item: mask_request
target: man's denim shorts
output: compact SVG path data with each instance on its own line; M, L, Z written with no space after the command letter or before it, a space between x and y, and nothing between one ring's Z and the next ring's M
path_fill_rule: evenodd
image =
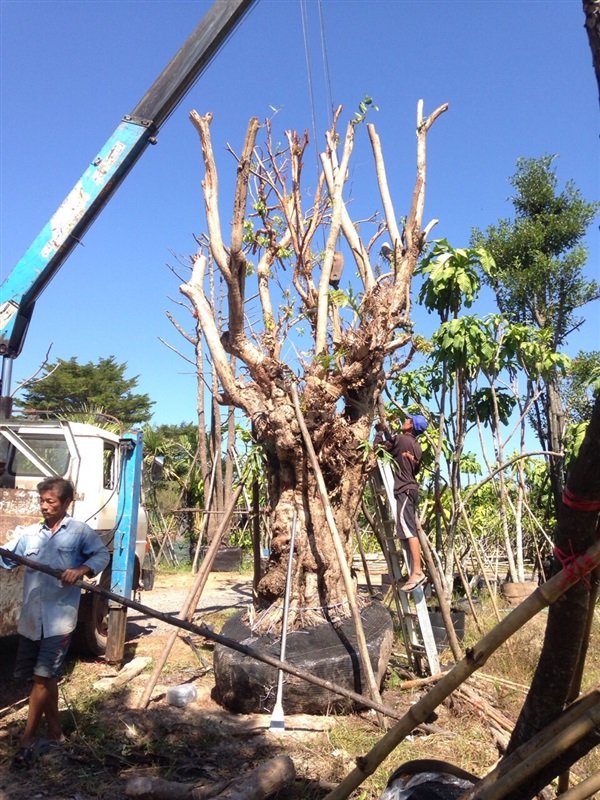
M49 678L60 678L62 674L62 669L69 646L72 633L62 635L32 640L20 635L14 673L14 678L30 680L35 676Z

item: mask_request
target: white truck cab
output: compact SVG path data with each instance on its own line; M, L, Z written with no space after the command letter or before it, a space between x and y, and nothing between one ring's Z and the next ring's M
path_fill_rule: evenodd
M111 552L118 523L123 440L116 434L90 424L62 421L33 421L12 419L0 421L0 547L10 539L16 527L32 524L40 520L37 484L46 477L60 477L70 480L75 488L75 500L68 512L76 519L85 522L97 532ZM108 616L108 601L96 593L84 593L81 600L78 626L75 637L82 649L94 655L104 654L106 647ZM10 571L0 569L0 637L16 633L21 604L23 567ZM132 582L133 589L152 589L153 577L151 551L147 537L148 527L147 515L139 497L130 500L139 505ZM94 580L103 588L111 588L111 564Z

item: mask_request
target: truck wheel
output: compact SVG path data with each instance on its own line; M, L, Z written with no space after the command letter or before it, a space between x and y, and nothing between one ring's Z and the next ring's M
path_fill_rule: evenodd
M82 597L78 622L74 635L74 643L77 650L85 654L95 656L101 656L105 654L107 641L109 604L108 599L96 593L88 593ZM98 584L100 588L110 590L111 582L111 570L104 570Z

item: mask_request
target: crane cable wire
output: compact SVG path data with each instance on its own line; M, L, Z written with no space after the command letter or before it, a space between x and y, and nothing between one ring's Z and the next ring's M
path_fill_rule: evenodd
M307 74L308 87L311 116L317 171L317 175L319 171L319 160L317 140L317 127L315 101L314 94L313 73L309 35L308 24L308 17L307 13L306 0L300 0L300 5L304 45Z
M330 127L333 121L333 103L327 46L323 13L323 5L322 0L318 0L319 17L321 40L321 47L325 84L328 126Z
M307 8L307 0L300 0L300 4L308 86L316 164L316 175L320 173L320 164L317 131L316 108L314 92L313 69L312 65ZM323 66L327 111L326 115L328 127L331 127L333 119L333 105L326 39L322 4L322 0L317 0L319 15L319 24L321 43L321 51ZM323 231L324 245L325 249L325 235Z

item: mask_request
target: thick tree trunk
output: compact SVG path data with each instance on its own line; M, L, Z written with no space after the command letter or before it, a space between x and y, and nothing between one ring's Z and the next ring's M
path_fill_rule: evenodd
M554 453L561 453L563 448L563 441L566 419L566 414L562 400L559 380L556 376L548 380L544 397L545 409L548 431L548 444L547 449ZM557 508L560 506L562 492L564 487L563 471L564 467L564 459L558 456L550 455L549 460L550 481Z
M586 18L585 23L592 55L593 64L599 91L599 101L600 99L600 0L583 0L583 8Z
M263 608L281 600L284 594L293 510L298 510L295 545L290 616L299 625L323 621L324 617L348 616L348 603L340 566L319 493L315 476L301 442L298 423L290 421L296 446L290 453L266 448L268 456L267 467L271 527L272 531L271 556L266 572L258 586L259 603ZM329 435L323 436L324 431L315 432L315 440L320 441L319 458L334 516L348 563L352 555L354 522L357 514L366 478L365 464L357 456L357 441L346 449L339 436L340 418L325 426ZM344 432L348 440L348 429L344 425Z
M225 246L219 208L219 184L210 133L211 115L189 115L200 137L205 171L203 189L211 260L222 277L227 294L227 319L215 307L213 290L206 294L206 256L202 247L193 259L190 280L179 288L192 303L218 379L214 392L221 404L234 406L245 413L266 453L272 543L269 566L257 589L261 609L273 604L270 623L280 614L285 585L293 509L299 512L294 562L291 619L314 615L320 619L345 611L347 600L339 562L312 470L308 462L290 398L291 381L297 381L281 351L297 321L307 319L315 342L312 356L298 358L302 374L298 388L304 417L323 477L336 525L349 564L351 555L353 527L369 467L361 448L369 436L377 401L385 381L384 364L411 341L409 317L411 278L435 220L422 230L426 180L426 139L432 124L449 108L445 103L425 118L421 100L417 108L417 175L409 213L401 231L390 197L380 143L372 125L368 127L376 165L376 177L393 246L393 272L376 278L369 248L360 241L359 227L352 222L342 195L357 127L351 121L342 140L331 129L309 214L304 207L305 193L301 185L302 159L308 140L288 131L286 154L273 141L268 123L265 149L254 147L260 123L255 118L250 121L241 153L237 158L237 173L230 246ZM363 284L359 313L339 315L339 326L331 327L331 272L339 235L347 240ZM262 332L248 322L246 283L249 278L248 254L259 254L251 276L260 307ZM290 299L276 312L271 293L277 284L277 298L287 280L280 282L278 263L291 266ZM327 227L327 244L322 262L311 244L320 226ZM260 200L249 209L249 181L254 175Z
M564 708L582 648L590 590L590 579L584 578L563 595L550 607L544 645L532 684L508 747L507 754L512 752L555 718ZM560 502L559 521L555 543L558 560L565 564L574 555L584 551L595 542L597 534L598 510L585 510L590 501L600 501L600 398L598 396L588 429L577 460L568 481L567 492L568 504ZM521 787L518 793L520 799L534 796L548 776L541 776L526 787ZM582 756L583 745L570 753L574 760ZM598 741L598 736L586 739L588 750ZM572 502L581 507L574 509Z

